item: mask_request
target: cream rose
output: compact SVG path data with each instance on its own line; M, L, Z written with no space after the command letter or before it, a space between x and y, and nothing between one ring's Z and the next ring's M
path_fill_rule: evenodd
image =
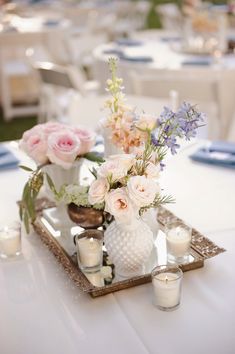
M160 168L160 164L155 165L154 163L150 162L149 162L145 170L145 176L148 178L152 178L154 179L159 178L160 170L161 170Z
M105 199L105 197L109 189L109 185L108 181L104 178L98 178L97 180L93 181L89 189L88 198L89 203L92 205L96 204L103 203Z
M117 154L113 155L110 155L108 159L109 160L113 161L118 160L120 165L123 165L127 170L128 171L132 166L135 160L135 156L132 154Z
M128 169L126 165L126 161L124 162L120 160L116 159L115 160L110 159L112 160L108 160L100 166L100 167L97 171L98 177L108 178L109 179L113 182L117 181L121 179L125 176L126 176Z
M70 169L79 153L80 149L81 142L76 135L69 131L62 132L58 131L60 132L55 132L50 135L48 139L48 147L47 156L51 162L61 166L65 169Z
M127 194L125 186L121 188L118 188L107 193L105 199L105 210L115 217L116 221L118 222L122 222L127 221L132 219L134 215L134 211L132 203Z
M143 114L136 123L136 126L141 129L144 130L153 130L156 126L156 117L150 116L152 115Z
M129 180L127 184L128 195L131 200L136 206L140 208L146 206L147 206L153 202L156 196L156 194L160 192L160 190L159 186L156 182L151 179L149 179L144 176L134 176L129 179Z

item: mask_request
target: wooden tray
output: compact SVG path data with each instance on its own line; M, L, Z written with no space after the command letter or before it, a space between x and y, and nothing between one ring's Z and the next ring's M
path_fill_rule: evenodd
M93 297L101 296L109 293L142 284L146 283L151 281L151 269L158 264L162 264L165 262L156 259L149 260L149 264L146 264L146 272L141 275L126 279L113 279L111 284L96 286L91 282L91 275L86 276L79 268L76 260L76 256L69 254L61 244L58 237L55 238L46 226L42 214L43 209L51 207L51 202L49 205L46 200L40 200L37 209L38 216L34 224L34 228L40 238L55 256L62 265L70 277L79 288L85 292L89 293ZM193 228L192 231L192 237L190 259L188 263L180 264L180 268L185 272L191 270L203 267L205 260L215 256L225 251L225 249L219 247L210 240ZM157 238L157 242L164 244L164 220L171 218L177 218L174 214L162 207L160 207L158 213L158 221L161 230ZM94 276L100 276L97 272Z

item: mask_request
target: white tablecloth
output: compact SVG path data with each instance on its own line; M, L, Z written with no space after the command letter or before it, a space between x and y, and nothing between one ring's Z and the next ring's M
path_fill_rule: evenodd
M23 256L10 262L0 260L0 305L1 311L0 332L1 354L38 354L45 353L56 354L99 353L117 353L192 354L196 353L231 354L235 352L235 339L234 335L235 321L235 276L234 267L235 245L235 219L233 213L233 207L235 200L234 182L235 178L235 171L193 163L188 159L188 155L198 147L196 143L185 148L175 157L168 160L166 169L162 177L162 185L177 198L177 203L170 208L176 213L208 236L219 245L227 248L227 252L205 262L204 268L185 273L181 306L177 311L167 313L157 310L152 304L152 291L151 284L147 284L94 299L83 293L73 284L50 252L41 242L35 234L23 238ZM0 172L0 187L1 203L0 224L2 225L17 217L16 200L20 198L23 185L27 177L27 173L19 170ZM14 152L25 160L23 156L12 147Z

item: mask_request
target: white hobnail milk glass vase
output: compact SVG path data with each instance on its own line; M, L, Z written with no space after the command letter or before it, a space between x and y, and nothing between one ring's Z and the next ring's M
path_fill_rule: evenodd
M140 218L135 217L128 223L121 223L114 221L109 225L104 233L104 240L105 246L111 261L115 266L115 275L126 278L143 274L144 271L143 266L149 258L153 247L153 233L147 224Z

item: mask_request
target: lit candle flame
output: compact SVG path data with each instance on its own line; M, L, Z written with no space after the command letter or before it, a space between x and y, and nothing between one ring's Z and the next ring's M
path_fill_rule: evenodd
M90 242L93 242L94 240L94 238L92 236L90 239Z

